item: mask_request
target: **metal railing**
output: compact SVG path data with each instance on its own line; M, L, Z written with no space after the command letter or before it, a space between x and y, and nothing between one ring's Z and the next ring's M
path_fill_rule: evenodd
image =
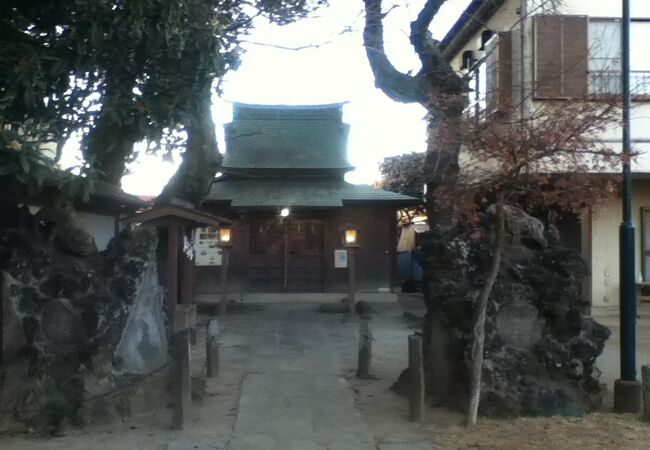
M598 71L596 72L590 72L588 78L588 90L589 94L601 95L602 94L622 94L622 75L620 71ZM650 71L630 71L630 80L631 92L633 96L646 96L650 97Z

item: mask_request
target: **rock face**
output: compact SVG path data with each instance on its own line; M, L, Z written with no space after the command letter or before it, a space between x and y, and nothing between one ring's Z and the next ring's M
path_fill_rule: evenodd
M506 246L501 269L488 306L480 414L495 417L511 417L525 415L578 415L597 410L601 406L604 390L598 380L599 372L595 365L596 358L602 351L611 331L588 316L589 305L584 302L582 295L582 283L589 270L577 251L559 247L547 247L536 239L520 240L529 246L521 245L515 235L510 244ZM455 409L465 409L470 377L470 353L475 304L489 264L489 250L484 243L446 237L441 234L429 241L429 278L425 284L425 294L428 310L425 328L428 388L438 401ZM535 234L540 235L539 224L535 224Z
M31 218L28 212L21 211L7 217L21 217L21 223L0 222L0 296L4 313L3 348L4 361L0 369L0 400L5 415L0 414L0 428L12 419L37 427L55 426L66 420L89 419L80 416L79 411L104 411L98 417L132 410L124 404L137 396L125 387L133 377L152 372L165 365L167 357L167 344L163 311L163 294L158 279L156 251L158 241L155 229L124 230L104 252L97 253L92 237L76 233L72 227L62 226L52 238L51 229L43 229L43 217ZM124 395L113 396L107 395L119 387Z

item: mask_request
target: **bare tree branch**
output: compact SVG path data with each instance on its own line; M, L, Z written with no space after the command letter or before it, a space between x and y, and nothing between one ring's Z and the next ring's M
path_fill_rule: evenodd
M428 99L427 88L425 80L402 73L393 66L386 54L384 48L382 20L384 16L381 11L382 0L364 0L366 16L366 21L363 36L367 55L375 80L375 85L393 100L404 103L426 103Z
M429 27L432 21L442 5L447 1L445 0L427 0L417 17L410 25L411 32L410 37L410 41L423 66L418 76L425 76L431 78L433 82L443 90L448 91L463 92L465 84L452 68L448 61L444 57L439 47L439 42L432 37Z

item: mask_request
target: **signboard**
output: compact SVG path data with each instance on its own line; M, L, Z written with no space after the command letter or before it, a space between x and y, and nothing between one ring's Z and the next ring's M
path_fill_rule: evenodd
M334 267L337 268L347 268L348 266L348 257L347 250L343 249L336 249L338 250L334 250Z
M222 263L222 251L220 247L218 247L218 231L217 227L209 226L211 227L199 228L195 229L195 237L194 241L195 249L195 264L198 266L220 266Z

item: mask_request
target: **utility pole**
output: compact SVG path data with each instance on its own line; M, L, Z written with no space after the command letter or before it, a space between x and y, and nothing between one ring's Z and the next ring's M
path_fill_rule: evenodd
M620 379L616 380L614 388L614 410L618 412L637 413L641 411L641 384L636 377L636 317L637 311L635 269L635 230L632 221L632 186L630 160L631 150L630 121L631 98L630 83L630 0L622 0L623 11L621 48L622 54L622 88L623 130L622 134L623 156L623 218L620 228L620 297L619 301L620 313Z

